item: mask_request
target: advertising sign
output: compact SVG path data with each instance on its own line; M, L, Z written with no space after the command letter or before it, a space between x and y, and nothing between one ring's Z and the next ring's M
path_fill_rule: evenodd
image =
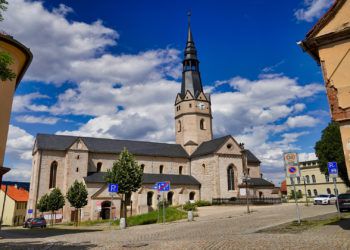
M299 167L298 154L294 152L290 152L288 153L284 153L283 155L284 159L284 163L287 177L300 177L300 171Z

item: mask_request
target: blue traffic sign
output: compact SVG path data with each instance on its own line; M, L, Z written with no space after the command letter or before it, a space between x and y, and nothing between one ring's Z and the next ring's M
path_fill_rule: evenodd
M157 190L158 188L157 184L156 183L153 187L154 190Z
M160 191L169 191L170 189L170 182L160 182L158 183L157 184L157 190Z
M118 184L109 184L109 188L108 191L112 193L114 193L118 192Z
M338 174L338 172L337 163L335 162L328 162L328 166L329 174Z
M33 213L33 209L28 209L28 214L29 214Z

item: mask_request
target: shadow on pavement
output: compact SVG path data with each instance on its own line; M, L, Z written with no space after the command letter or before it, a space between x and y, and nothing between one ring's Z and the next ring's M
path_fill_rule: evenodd
M335 225L339 226L344 230L350 230L350 218L345 218L347 219L343 219L339 221L326 224L324 225Z
M29 238L43 238L67 234L86 233L91 232L102 231L100 230L93 230L75 229L71 229L51 228L41 229L37 228L39 229L14 229L2 230L0 233L0 237L7 239Z
M74 249L72 250L79 249L87 249L98 246L89 242L84 242L72 244L61 241L53 242L27 241L29 242L10 242L0 243L0 249L6 250L9 249L9 250L16 249L24 249L28 250L41 249L41 250L46 249Z

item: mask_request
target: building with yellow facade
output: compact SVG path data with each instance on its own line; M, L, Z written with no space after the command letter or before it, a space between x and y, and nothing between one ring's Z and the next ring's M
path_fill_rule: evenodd
M340 128L346 165L349 178L350 178L350 69L350 0L335 0L331 7L306 35L306 39L298 43L302 48L306 52L321 66L327 94L332 120L339 124Z
M1 205L0 208L0 215L3 214L3 221L2 225L15 226L22 225L25 219L27 203L29 195L28 191L22 188L17 189L17 186L7 186L7 191L5 185L1 185L0 196ZM5 203L4 212L2 212L3 207L3 203ZM6 193L6 198L5 196Z
M17 76L13 79L4 81L0 80L0 147L0 184L1 186L2 176L10 170L10 169L3 166L4 157L5 153L10 117L14 93L24 75L30 64L32 60L32 54L29 49L9 35L0 32L0 51L7 53L12 57L13 63L9 67Z
M295 178L296 190L297 192L302 193L304 200L305 196L305 191L306 189L307 197L312 198L320 194L335 194L333 179L329 178L328 175L321 173L317 160L308 161L300 162L300 171L301 177ZM339 194L347 191L350 189L345 184L340 178L336 178L336 183ZM289 178L286 179L287 187L287 194L290 195L292 190L293 190L293 186Z

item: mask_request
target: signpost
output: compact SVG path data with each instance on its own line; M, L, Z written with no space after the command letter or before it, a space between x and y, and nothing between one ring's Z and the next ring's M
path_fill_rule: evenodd
M329 177L334 179L333 180L333 181L335 189L335 193L337 201L337 206L338 216L339 220L341 217L339 205L338 194L338 192L336 184L336 179L338 176L338 172L337 163L335 162L328 162Z
M284 163L286 171L286 174L287 178L289 177L294 188L294 196L296 204L297 215L298 219L298 223L300 224L300 213L298 205L297 197L296 193L296 189L294 179L296 177L300 177L300 171L298 158L298 154L294 152L290 152L288 153L284 153L283 155L284 159Z
M113 195L114 196L117 194L118 190L118 184L109 184L109 189L108 187L109 194L111 197L110 211L109 222L109 228L111 227L111 223L112 211Z
M166 182L161 182L157 183L157 189L158 191L162 191L163 201L163 225L165 222L165 211L164 196L164 192L166 191L170 191L170 182L168 181Z
M28 214L32 214L33 213L33 209L28 209Z

